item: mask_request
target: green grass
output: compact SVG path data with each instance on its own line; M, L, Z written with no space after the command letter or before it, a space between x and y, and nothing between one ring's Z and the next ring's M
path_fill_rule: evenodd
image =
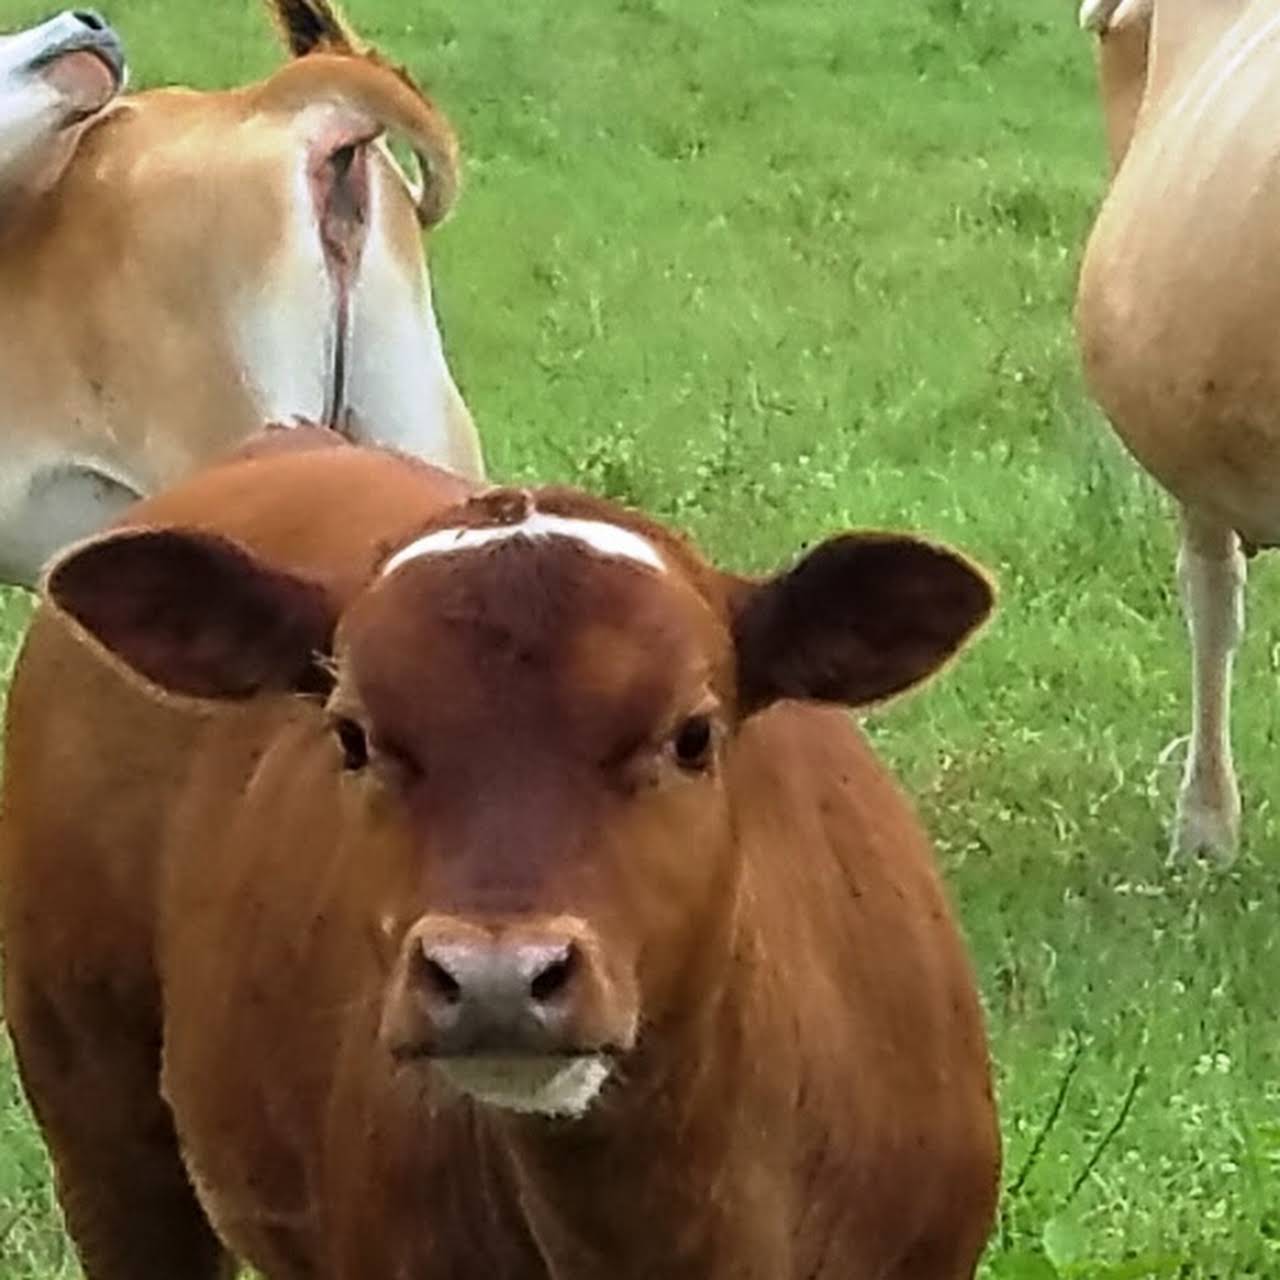
M987 1261L989 1279L1280 1276L1280 1068L1273 1017L1280 950L1277 821L1268 790L1280 727L1273 677L1280 662L1280 613L1269 563L1256 561L1235 736L1246 789L1246 850L1229 873L1163 866L1179 758L1158 761L1187 724L1186 649L1172 587L1173 536L1165 502L1129 463L1082 392L1069 320L1076 265L1105 170L1089 53L1068 0L574 0L520 7L496 0L349 0L358 25L427 81L458 124L468 152L467 189L456 216L432 243L433 275L452 360L483 432L495 476L568 480L640 503L690 529L728 566L760 570L843 524L909 526L952 540L990 565L1002 583L1002 613L979 646L932 689L873 718L870 731L921 802L971 939L991 1020L1011 1192ZM269 69L276 56L253 3L114 0L141 82L228 83ZM0 1277L33 1280L76 1274L59 1230L40 1147L8 1075L0 1067ZM0 0L0 28L35 15L44 1ZM26 607L11 601L11 633Z

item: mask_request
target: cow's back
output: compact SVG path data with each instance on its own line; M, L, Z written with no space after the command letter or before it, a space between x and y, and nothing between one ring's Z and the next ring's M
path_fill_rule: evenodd
M463 499L474 490L472 483L450 472L390 450L351 447L334 434L308 427L276 427L250 440L225 461L156 496L135 504L118 523L123 526L176 525L214 532L231 539L273 564L325 584L341 609L367 581L384 553L402 544L438 511Z

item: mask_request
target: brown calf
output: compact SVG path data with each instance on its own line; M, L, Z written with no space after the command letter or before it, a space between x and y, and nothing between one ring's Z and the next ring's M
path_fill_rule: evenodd
M57 562L18 667L9 704L2 835L6 1009L25 1085L54 1158L61 1201L90 1280L203 1280L228 1274L232 1254L276 1280L969 1280L991 1225L999 1160L985 1037L971 971L917 819L840 704L862 705L910 688L941 666L988 615L986 578L955 554L909 537L866 532L829 539L780 576L755 582L715 570L664 528L571 490L465 492L463 481L392 455L308 435L204 472Z

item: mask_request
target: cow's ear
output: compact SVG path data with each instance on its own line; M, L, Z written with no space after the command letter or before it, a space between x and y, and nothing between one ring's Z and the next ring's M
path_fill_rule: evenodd
M878 702L919 684L945 664L988 617L995 601L992 584L982 571L955 552L913 537L866 531L835 537L819 545L790 570L763 582L741 582L731 594L741 713L747 715L783 698L819 700L857 706Z
M210 699L236 699L267 691L322 692L326 683L323 656L330 648L337 611L320 585L268 566L228 540L203 532L181 529L137 529L110 533L78 545L55 562L45 576L42 591L47 599L111 654L153 684L170 693Z

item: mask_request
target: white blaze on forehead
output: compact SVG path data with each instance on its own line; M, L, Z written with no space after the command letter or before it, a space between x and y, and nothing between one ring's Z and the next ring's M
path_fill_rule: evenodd
M385 563L382 573L385 577L405 564L426 556L457 553L512 539L535 539L557 537L572 539L603 556L624 559L664 573L666 567L656 548L637 532L606 522L547 514L533 510L517 523L437 530L420 537L397 552Z

